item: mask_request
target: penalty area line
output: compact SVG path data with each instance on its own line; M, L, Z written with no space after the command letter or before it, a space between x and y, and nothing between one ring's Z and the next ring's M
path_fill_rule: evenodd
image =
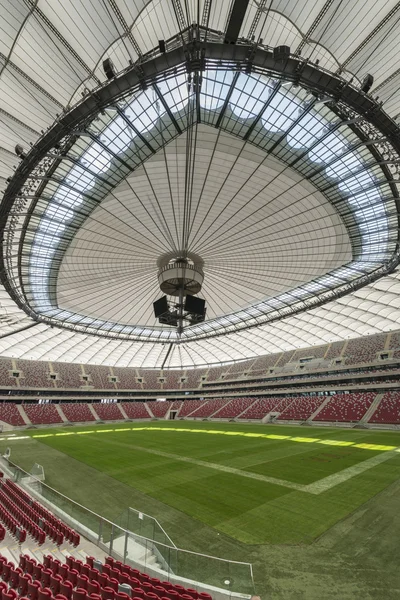
M374 467L396 456L396 451L386 451L385 453L379 454L338 472L307 485L303 491L316 495L318 495Z

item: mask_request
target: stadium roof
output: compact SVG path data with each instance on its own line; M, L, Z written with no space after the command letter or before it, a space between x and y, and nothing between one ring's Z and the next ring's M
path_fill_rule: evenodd
M400 134L395 121L400 111L397 42L399 35L400 3L328 0L315 2L270 0L249 3L242 21L239 8L247 2L216 0L188 1L69 0L56 5L48 0L0 1L0 190L6 191L0 210L3 227L2 286L0 290L0 354L12 357L144 367L189 367L230 361L400 328L399 233L398 191ZM207 321L187 328L181 338L173 328L157 325L151 303L160 296L157 275L160 256L198 255L204 263L204 282L201 294L207 301ZM291 48L290 58L276 62L272 49L283 44ZM102 64L110 57L119 76L107 81ZM367 73L375 77L370 95L361 90ZM166 40L166 54L158 40Z

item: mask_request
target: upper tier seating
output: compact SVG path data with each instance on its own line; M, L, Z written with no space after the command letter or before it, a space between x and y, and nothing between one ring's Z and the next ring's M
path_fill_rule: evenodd
M211 367L208 372L207 377L207 381L217 381L221 379L222 375L226 374L229 370L229 366L223 367L225 366L221 366L219 367ZM228 377L225 378L228 379Z
M104 366L94 365L85 365L84 369L85 371L85 375L89 376L89 380L88 383L96 389L115 389L115 383L110 381L111 373L109 368Z
M138 377L136 369L122 368L113 367L113 374L117 377L118 381L117 385L118 389L142 389L142 384L137 381L137 377Z
M372 416L370 417L369 422L373 423L377 423L400 424L400 391L393 391L391 392L386 392L383 396L377 408Z
M284 411L279 415L279 419L288 420L298 420L302 421L306 420L315 412L325 399L324 396L305 396L301 397L295 397L290 399L291 401Z
M338 341L330 344L329 348L325 356L325 360L327 361L331 361L334 359L339 358L343 349L345 342L343 341Z
M193 412L190 416L196 418L204 418L211 417L214 413L225 405L229 400L229 399L224 398L218 399L213 399L203 403L198 409Z
M192 389L199 388L202 383L202 377L206 377L208 369L190 369L185 372L186 381L181 384L181 389Z
M213 415L213 418L234 418L238 417L241 413L251 406L256 399L257 398L235 398L222 407L223 408Z
M61 423L63 422L54 404L48 403L50 404L24 404L23 407L30 421L34 424L50 424Z
M163 384L159 381L161 374L159 370L140 370L140 376L143 380L142 384L144 389L161 389ZM165 383L164 386L165 388Z
M164 418L169 410L172 404L172 402L168 401L148 401L147 405L154 417L159 418Z
M125 402L121 403L122 408L130 419L150 419L151 416L146 408L145 403L141 402L137 402L133 401L134 402Z
M63 403L59 406L61 406L62 411L66 418L71 422L84 422L95 421L95 417L89 408L89 404L77 403Z
M163 389L180 389L181 385L181 380L184 376L186 372L179 370L173 370L171 371L165 370L162 372L162 376L164 379Z
M109 421L118 420L123 420L124 417L117 403L94 403L93 407L95 411L101 420L111 420Z
M360 338L349 340L345 351L346 361L346 365L369 363L376 359L377 352L384 350L385 343L387 338L387 334L385 334L368 337Z
M363 393L339 394L332 396L329 401L314 418L313 421L358 422L362 418L372 403L376 395L377 394L373 392Z
M82 378L82 370L80 364L58 363L52 363L53 371L58 374L58 379L56 381L56 386L59 388L79 388L85 383Z
M4 402L0 404L0 420L14 426L24 426L25 423L18 409L16 404L9 402Z
M20 376L20 384L22 383L24 387L34 387L45 388L54 387L53 381L50 379L49 362L23 360L19 359L18 362L18 369L21 371Z
M12 365L11 360L3 358L0 361L0 386L9 387L15 387L17 384L16 379L11 376L13 368Z

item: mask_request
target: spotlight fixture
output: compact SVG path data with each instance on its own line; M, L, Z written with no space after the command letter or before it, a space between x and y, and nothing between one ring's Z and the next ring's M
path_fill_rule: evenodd
M22 159L21 160L25 159L26 155L22 146L23 145L17 144L15 147L15 152L18 157Z
M275 61L282 62L290 58L290 47L283 45L281 46L275 47L273 50L273 56Z
M103 69L106 76L108 80L109 80L113 79L116 75L116 73L114 65L111 59L109 58L108 58L103 61Z
M367 74L363 80L361 87L361 91L367 94L371 88L373 84L374 80L373 76L371 74Z

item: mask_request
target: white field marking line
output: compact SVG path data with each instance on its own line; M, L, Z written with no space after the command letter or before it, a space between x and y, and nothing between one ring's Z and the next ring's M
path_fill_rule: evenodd
M307 485L303 491L316 495L318 495L368 470L373 467L382 463L397 455L396 451L386 451L345 469Z
M168 453L162 451L145 448L138 446L128 445L133 449L175 460L192 464L240 476L281 486L299 491L306 491L307 486L276 478L249 472L227 466L191 458Z

